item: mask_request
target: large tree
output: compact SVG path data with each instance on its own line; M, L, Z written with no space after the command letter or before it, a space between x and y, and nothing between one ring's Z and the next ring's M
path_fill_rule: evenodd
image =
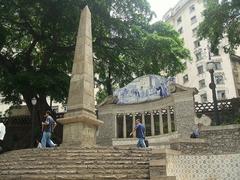
M50 108L46 100L48 96L59 102L65 101L67 96L68 90L74 49L80 14L80 10L87 4L92 12L93 44L95 72L97 75L96 81L97 85L103 85L106 94L112 94L113 87L126 84L136 76L148 73L159 73L163 70L172 76L184 69L179 59L188 58L188 51L183 48L183 44L178 35L174 30L164 23L158 23L154 25L148 25L151 19L153 14L150 10L150 7L146 0L59 0L2 0L0 6L0 92L5 97L4 101L19 104L25 101L31 113L33 108L31 102L32 97L37 98L37 107L41 117L45 110Z
M229 42L229 43L224 46L225 51L228 52L232 53L240 44L240 1L238 0L221 0L223 1L215 0L208 0L206 6L206 8L203 13L204 19L204 21L200 24L198 32L198 35L202 38L208 39L211 45L211 48L212 52L216 52L218 48L218 46L223 38L227 37Z

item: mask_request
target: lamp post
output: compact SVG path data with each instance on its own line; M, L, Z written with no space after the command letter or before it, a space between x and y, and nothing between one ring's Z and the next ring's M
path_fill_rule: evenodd
M31 100L32 106L33 104L32 117L32 127L31 142L31 147L34 147L34 127L35 115L35 111L36 111L35 107L37 103L37 100L34 96Z
M212 90L212 94L214 106L214 118L216 125L219 125L220 123L219 114L217 104L216 89L216 85L214 81L214 70L215 66L214 62L208 62L207 65L207 70L209 71L211 79L211 81L209 85L209 88Z

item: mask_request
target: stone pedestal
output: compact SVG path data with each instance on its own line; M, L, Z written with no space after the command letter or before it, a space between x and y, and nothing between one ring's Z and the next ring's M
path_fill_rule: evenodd
M175 124L177 132L181 134L183 138L189 138L191 133L192 133L193 129L195 126L194 120L195 116L194 106L193 91L189 90L190 91L177 92L173 94L174 102L175 121Z
M63 139L63 146L79 145L80 146L92 146L96 144L96 133L98 129L98 126L102 124L102 122L90 116L82 115L78 115L80 116L71 117L60 119L59 123L60 121L63 125L64 123L63 134L64 134Z

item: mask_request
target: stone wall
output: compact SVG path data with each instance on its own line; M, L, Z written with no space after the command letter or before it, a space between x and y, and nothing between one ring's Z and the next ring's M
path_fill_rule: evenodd
M199 139L192 139L192 142L175 142L171 144L171 148L175 150L178 150L185 154L212 154L233 153L240 153L240 125L228 125L226 126L217 126L205 127L201 132L201 139L205 140L203 141L205 142L198 142Z
M99 114L98 118L105 123L103 125L99 127L97 135L97 144L105 146L108 145L106 146L112 145L112 138L115 137L115 123L114 118L115 120L115 115L110 113L108 114Z
M194 89L190 88L186 88L179 85L174 85L175 91L168 97L157 100L149 101L140 103L132 104L114 104L114 98L108 97L103 103L98 106L98 119L104 122L103 126L99 128L99 135L97 138L97 143L101 145L112 145L112 139L117 137L116 119L115 117L119 114L127 115L128 114L138 114L138 113L143 115L147 112L154 113L152 112L160 111L164 109L167 110L171 107L173 107L173 112L174 122L175 123L171 123L171 118L168 118L167 123L168 123L167 127L169 128L168 133L173 129L171 128L172 124L174 125L174 131L178 132L182 137L188 137L189 134L194 126L194 120L195 116L194 109L194 103L193 94L196 93ZM154 131L154 127L153 129L151 125L151 131L155 132ZM126 129L123 124L123 129Z
M176 132L171 132L173 133L165 134L161 135L153 136L146 137L149 143L149 147L153 149L159 149L167 147L167 148L171 147L169 145L171 141L175 141L181 136L180 134ZM137 138L114 138L113 141L113 146L131 146L135 147L137 143Z
M240 154L236 154L214 155L177 155L171 154L167 156L167 175L170 176L176 176L176 180L195 180L193 179L200 180L239 180L240 176Z

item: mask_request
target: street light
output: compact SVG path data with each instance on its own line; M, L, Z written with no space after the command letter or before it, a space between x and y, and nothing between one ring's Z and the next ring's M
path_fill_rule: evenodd
M34 96L31 100L32 106L33 104L32 118L32 127L31 142L31 146L34 147L34 128L35 114L35 107L37 103L37 100Z
M215 66L214 62L208 62L207 65L207 70L209 71L211 79L211 81L209 85L209 88L212 89L212 94L214 106L214 118L216 125L219 125L220 123L218 108L217 102L216 91L216 85L214 81L214 70Z

